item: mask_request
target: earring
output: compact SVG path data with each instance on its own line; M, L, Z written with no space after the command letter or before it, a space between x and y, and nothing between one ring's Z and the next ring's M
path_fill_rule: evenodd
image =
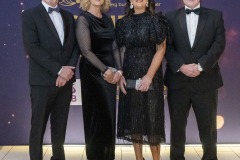
M148 7L148 1L146 4L146 7Z
M131 2L130 7L130 9L133 9L133 4Z

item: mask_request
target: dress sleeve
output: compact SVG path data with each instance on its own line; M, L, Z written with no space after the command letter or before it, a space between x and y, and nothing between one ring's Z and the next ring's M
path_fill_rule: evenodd
M167 18L161 13L163 12L159 12L155 15L158 17L159 22L162 27L164 27L165 33L165 37L166 35L167 41L168 43L172 43L174 35L173 37L173 33L169 23L168 22Z
M125 27L123 21L124 23L123 19L119 19L116 24L115 32L116 38L116 42L119 48L123 47L125 45L124 42L124 29Z
M166 18L165 18L161 12L160 12L156 14L155 13L152 24L153 25L151 31L151 37L152 41L156 43L156 44L160 44L166 39L170 39L171 37L170 33L171 34L169 25Z
M76 34L77 40L81 50L82 55L94 66L102 72L104 72L107 68L107 66L92 52L91 47L91 39L90 34L89 25L87 21L84 16L79 16L77 20L76 30Z
M120 49L118 47L116 43L116 39L113 43L113 52L114 58L116 65L116 67L118 70L122 70L122 61Z

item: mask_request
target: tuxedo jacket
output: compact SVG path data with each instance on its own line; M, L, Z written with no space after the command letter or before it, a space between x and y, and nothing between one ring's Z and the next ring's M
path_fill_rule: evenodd
M64 26L64 41L62 46L60 39L52 21L43 5L40 4L34 8L24 11L22 15L22 27L23 41L25 49L29 57L29 81L30 85L37 85L52 86L56 84L56 79L58 76L58 72L61 70L62 66L75 66L78 60L79 56L79 51L76 40L75 31L75 21L72 14L64 10L60 9L60 13L62 17ZM75 77L74 77L67 83L71 83L75 81Z
M168 42L167 49L165 56L167 61L167 65L164 80L165 85L170 89L180 89L186 87L186 85L191 85L191 88L198 92L203 92L211 90L215 90L223 85L222 79L218 62L219 59L222 54L225 47L225 31L223 17L221 12L214 10L201 7L198 22L196 34L194 42L191 48L190 41L188 35L186 19L185 8L184 7L177 10L166 13L166 17L170 25L171 31L173 36L171 41ZM203 69L199 76L192 78L185 75L179 71L180 67L184 64L190 64L192 63L200 64Z

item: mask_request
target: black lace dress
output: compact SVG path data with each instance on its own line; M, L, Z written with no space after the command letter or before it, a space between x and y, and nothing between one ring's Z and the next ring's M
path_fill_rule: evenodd
M88 12L85 12L78 17L76 31L78 43L82 52L82 56L80 62L80 72L82 96L82 103L84 127L86 150L86 154L88 159L110 160L114 159L115 144L116 120L116 85L111 84L104 80L101 74L108 66L120 69L120 64L115 62L119 62L120 57L115 41L114 25L110 17L104 14L102 18L97 17Z
M147 92L142 92L132 89L128 89L125 96L121 91L120 93L117 128L117 138L136 143L140 143L153 145L157 145L162 142L165 142L164 110L163 81L162 68L160 67L153 78L152 82L154 89ZM116 25L116 35L117 43L120 48L124 47L125 49L123 61L123 72L126 79L136 79L141 78L146 74L151 63L154 55L156 52L156 44L162 43L166 37L166 33L164 23L165 20L162 16L152 15L146 12L141 14L126 16L119 20Z

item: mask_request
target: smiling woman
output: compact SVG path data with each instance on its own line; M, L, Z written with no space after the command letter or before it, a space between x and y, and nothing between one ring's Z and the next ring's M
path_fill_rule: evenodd
M78 43L82 52L82 57L80 63L80 72L82 95L82 103L86 150L87 160L115 160L115 137L116 115L116 83L122 74L120 64L114 62L119 62L120 56L116 46L114 42L115 38L114 33L114 26L111 18L104 13L104 12L108 10L110 6L110 0L82 0L80 4L81 7L84 12L78 17L76 30Z
M165 18L161 15L155 14L155 4L154 0L129 0L125 9L126 14L123 18L117 21L116 26L116 37L118 46L122 52L123 62L123 71L124 75L120 78L119 84L121 91L119 95L119 103L117 133L117 138L132 142L135 150L136 160L143 160L142 144L149 144L151 151L153 160L160 160L160 143L165 142L164 115L163 92L163 81L161 64L166 48L166 29L167 25ZM129 84L133 81L133 87ZM135 83L140 79L139 83Z

